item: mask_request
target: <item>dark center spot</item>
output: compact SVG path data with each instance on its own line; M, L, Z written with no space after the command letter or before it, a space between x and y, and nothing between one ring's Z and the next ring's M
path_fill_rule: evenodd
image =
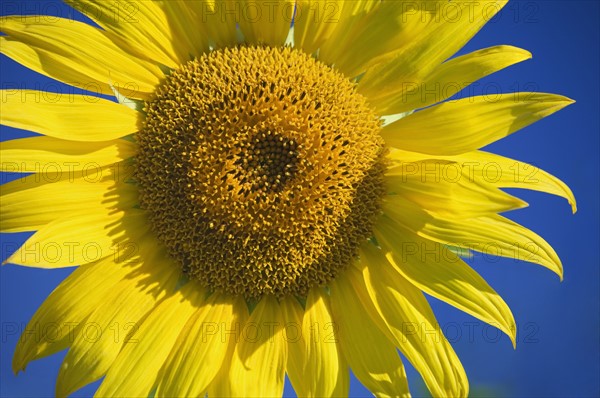
M248 142L240 143L234 164L237 168L234 172L234 176L240 183L246 178L251 180L251 190L255 192L280 192L285 186L287 182L293 179L297 171L298 157L298 146L295 141L269 131L264 131L251 138Z

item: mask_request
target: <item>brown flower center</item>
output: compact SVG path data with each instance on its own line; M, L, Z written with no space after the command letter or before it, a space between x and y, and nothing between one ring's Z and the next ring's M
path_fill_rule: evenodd
M358 247L370 234L383 197L384 150L379 119L348 79L302 52L290 48L241 47L215 51L187 63L171 74L157 91L154 99L146 104L146 123L138 135L137 176L142 207L148 211L154 231L186 274L212 289L252 298L266 294L303 296L311 286L326 284L357 255Z

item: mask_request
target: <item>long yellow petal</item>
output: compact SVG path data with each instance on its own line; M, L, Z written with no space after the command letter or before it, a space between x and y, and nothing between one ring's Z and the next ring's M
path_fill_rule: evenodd
M158 397L191 397L204 396L210 383L214 379L221 368L230 366L225 361L230 345L235 344L238 340L229 332L240 328L234 315L234 307L238 299L225 295L215 293L207 301L190 319L180 334L166 362L160 375L156 395Z
M137 397L148 396L155 385L157 376L174 345L178 336L192 315L202 304L202 298L205 294L205 290L198 284L194 282L189 282L178 291L158 304L144 320L123 348L110 368L104 380L97 391L95 396L102 397L108 396Z
M365 71L368 67L390 59L391 55L410 45L421 41L432 27L433 23L442 11L443 1L439 0L424 2L410 2L402 1L378 2L346 2L342 8L339 22L330 20L336 17L330 3L325 3L324 11L321 15L321 19L330 19L321 23L337 25L333 36L328 40L323 42L319 51L319 57L327 63L331 63L348 76L354 77ZM347 15L346 8L351 9L351 15Z
M514 318L509 308L502 298L492 289L482 277L445 246L437 242L428 241L406 231L387 217L382 217L376 228L375 235L382 246L383 252L388 260L402 276L423 291L470 314L479 319L493 326L497 327L509 336L516 346L516 326Z
M124 345L135 343L127 341L127 337L138 328L144 316L164 297L174 292L181 273L177 267L173 265L166 254L159 250L153 238L143 244L139 257L140 266L136 271L120 280L105 296L95 309L78 329L72 346L64 359L57 378L56 393L57 397L66 397L76 390L102 377L109 369Z
M305 369L307 393L309 397L347 396L349 387L349 375L347 365L339 347L337 326L331 312L328 295L320 288L312 288L308 293L302 327L303 334L306 345L305 351L306 359Z
M0 18L0 31L9 35L1 37L0 48L2 53L30 69L68 84L98 93L113 95L112 86L128 98L147 98L153 91L164 75L158 66L127 53L117 47L101 30L84 23L62 18L46 18L38 16L10 16Z
M28 130L54 138L73 141L110 141L136 132L140 125L140 115L135 111L127 107L110 101L95 97L79 95L70 95L28 90L0 90L2 109L0 116L0 123L11 127Z
M248 306L243 298L239 298L233 302L233 310L234 320L231 325L231 329L222 329L225 336L230 342L226 356L223 365L216 376L207 388L208 397L231 398L232 394L231 389L231 383L233 382L230 377L230 370L233 356L237 346L245 336L247 324L250 315L248 310Z
M172 31L178 46L185 50L186 54L189 59L198 58L209 51L209 38L204 27L202 29L204 14L206 3L205 1L196 1L190 2L186 0L170 0L162 2L168 20L177 22L171 24L170 28Z
M371 49L378 46L384 40L395 41L388 34L398 32L398 30L389 29L390 11L395 12L399 11L392 2L383 3L377 0L357 0L353 1L337 0L299 0L296 4L296 13L294 21L294 46L310 54L318 54L319 59L324 63L333 65L350 77L355 77L360 69L364 48L356 49L356 43L370 42ZM387 13L387 19L379 19L383 13ZM375 37L375 41L369 40ZM386 28L381 27L385 24Z
M405 150L435 155L455 155L475 150L511 134L573 103L573 101L565 97L551 94L537 93L514 93L510 94L501 94L494 98L483 96L472 97L444 103L416 112L382 128L382 136L389 145Z
M306 342L302 333L302 326L304 311L297 299L294 297L285 297L280 303L285 326L284 330L288 353L287 358L286 371L297 396L301 397L308 395L308 387L306 381L306 377L304 370L307 359L305 353Z
M81 265L96 261L108 256L112 256L119 252L120 248L127 245L136 245L138 238L147 231L148 227L144 212L134 209L116 211L104 208L80 211L65 219L58 219L44 226L32 236L4 262L27 266L45 268L57 268Z
M190 53L181 47L181 41L175 38L173 30L181 21L169 19L169 15L165 10L166 4L154 1L133 1L117 0L109 2L100 0L66 0L68 4L85 14L104 29L106 36L126 52L134 54L139 57L159 62L169 67L174 68L190 59L186 56ZM187 25L188 30L194 25Z
M424 77L422 81L411 81L400 87L396 87L389 94L390 99L385 102L376 102L378 111L383 114L394 114L422 108L445 100L482 78L492 74L507 67L531 58L531 53L525 50L511 46L502 45L479 50L448 60L432 71L429 76Z
M394 42L386 44L392 50L373 59L359 85L359 91L368 98L378 108L384 109L388 101L398 98L398 89L416 82L420 82L444 61L448 59L467 43L495 13L503 7L507 0L485 0L476 2L462 1L442 1L422 2L417 5L402 4L398 7L408 7L407 16L400 15L408 22L404 39L400 41L397 48L393 49ZM385 19L387 15L381 15L379 19ZM411 32L417 34L412 37Z
M577 209L575 197L567 185L559 179L539 168L535 166L509 158L494 154L482 151L474 151L453 157L455 161L466 169L471 177L487 184L503 188L517 188L540 191L566 198L572 208L574 214Z
M237 23L241 17L238 0L202 0L198 1L188 2L187 6L195 12L199 19L199 28L209 39L209 41L214 48L222 48L234 46L238 44L237 31Z
M321 46L332 37L336 29L340 29L340 26L347 27L346 23L352 12L358 13L360 11L351 9L355 4L357 9L363 5L364 1L356 1L350 2L342 0L297 0L296 5L296 13L294 19L294 46L309 54L316 53Z
M279 305L276 299L271 296L264 296L253 310L245 327L242 340L237 344L232 360L230 372L230 391L232 397L276 397L281 396L283 392L285 368L287 359L287 349L283 331L283 319Z
M504 217L495 214L465 219L443 218L429 214L419 207L409 202L397 198L384 204L384 212L388 214L398 223L419 236L457 248L476 251L492 257L497 256L507 257L539 264L553 271L562 279L563 268L561 262L553 248L542 238L530 230ZM410 213L410 217L405 216Z
M469 388L467 378L461 363L451 346L443 334L427 301L421 292L407 281L391 267L383 255L372 245L363 245L361 252L361 263L364 281L359 283L355 277L354 286L364 303L369 299L365 297L365 289L384 322L389 334L393 336L396 344L421 375L433 396L467 397Z
M470 179L468 175L464 175L461 166L452 162L438 159L428 159L416 162L407 162L387 169L385 182L391 201L397 195L418 205L430 212L448 217L455 217L462 218L501 212L524 207L526 203L502 191L495 186L483 183L475 179Z
M340 275L329 285L331 293L331 306L334 320L339 329L339 341L343 354L354 374L375 396L404 397L410 396L405 370L395 346L384 333L380 331L376 325L369 321L365 308L360 305L360 299L352 287L347 275Z
M543 170L535 166L513 159L482 151L474 151L454 156L433 156L425 154L394 149L390 151L388 157L390 164L388 175L403 176L407 180L413 178L438 181L444 180L451 183L460 183L464 179L468 183L474 183L492 186L500 188L516 188L534 190L560 196L567 199L572 208L573 212L576 212L576 201L572 192L564 182Z
M20 338L14 353L12 367L15 372L25 369L29 362L55 353L68 347L72 344L75 338L75 331L105 298L118 282L133 270L137 269L138 261L132 257L123 258L120 263L116 263L112 257L108 257L98 262L87 264L74 270L48 297L32 317Z
M293 14L294 16L295 0L280 0L276 2L265 0L243 0L238 3L241 10L239 23L247 44L253 45L262 44L272 46L282 46L285 42L290 30Z
M48 137L33 137L0 142L0 171L7 172L34 173L46 170L54 173L56 169L63 170L80 170L85 168L105 166L120 162L133 156L137 147L131 142L123 140L118 140L102 143L79 143Z
M138 193L136 187L118 180L120 166L113 170L92 168L80 170L73 170L48 167L46 174L32 174L1 186L0 207L0 232L19 232L39 230L48 223L61 218L69 218L75 213L92 208L121 209L130 208L138 203ZM50 173L57 170L56 174Z

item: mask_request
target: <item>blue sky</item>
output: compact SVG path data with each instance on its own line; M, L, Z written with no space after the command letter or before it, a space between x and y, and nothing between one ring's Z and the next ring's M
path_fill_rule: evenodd
M462 360L471 382L473 396L489 394L516 397L600 396L599 333L599 191L598 187L599 165L599 39L600 3L596 1L544 1L513 1L463 49L461 53L500 44L508 44L527 49L533 53L533 59L504 70L479 82L473 89L473 94L520 91L538 91L562 94L577 100L575 104L487 148L491 151L531 163L548 171L565 181L572 189L577 199L579 211L573 216L565 200L540 193L513 191L529 203L531 207L508 214L510 218L534 230L551 243L563 261L565 275L562 284L552 272L535 265L506 259L492 260L478 256L469 261L505 299L512 309L518 325L517 350L513 349L507 337L471 317L433 299L431 301L439 321ZM29 365L26 372L15 376L9 367L19 333L46 296L70 273L70 269L54 270L29 269L7 264L0 269L1 346L0 359L0 397L53 396L55 380L64 353L37 361ZM2 87L16 83L30 89L46 88L51 81L27 70L2 56L0 60ZM16 12L57 14L65 11L54 3L30 1L24 2L3 1L0 10L4 14ZM1 253L2 261L26 238L25 234L2 234ZM409 365L408 370L413 394L418 395L424 390L419 377ZM23 137L24 132L2 127L1 140ZM351 396L368 396L367 391L353 378ZM98 385L92 385L77 392L74 396L90 396ZM4 175L2 183L12 177Z

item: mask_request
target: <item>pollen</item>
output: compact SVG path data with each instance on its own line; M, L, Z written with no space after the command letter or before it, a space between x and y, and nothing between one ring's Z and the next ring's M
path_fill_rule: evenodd
M169 75L145 106L146 120L137 137L139 151L136 157L136 179L140 188L140 204L148 213L153 230L185 274L210 288L251 299L267 294L304 296L311 286L324 286L355 259L360 244L371 236L372 228L380 212L383 184L385 147L379 133L381 126L380 119L362 96L356 92L356 85L340 73L300 51L289 48L243 47L213 51L183 65Z

